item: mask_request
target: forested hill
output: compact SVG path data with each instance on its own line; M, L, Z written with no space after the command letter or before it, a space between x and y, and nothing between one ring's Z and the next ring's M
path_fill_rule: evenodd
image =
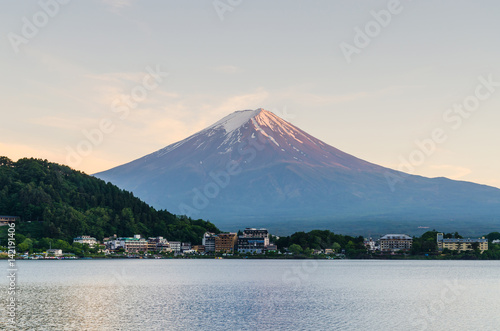
M115 235L122 236L131 236L135 234L146 236L163 236L170 240L188 241L194 243L199 243L204 232L220 232L212 223L201 220L192 220L184 216L177 216L165 211L158 211L137 198L133 194L101 180L65 166L38 159L24 159L14 162L5 157L0 157L0 215L21 216L20 229L35 238L49 237L69 240L80 235L91 235L102 241L103 237Z

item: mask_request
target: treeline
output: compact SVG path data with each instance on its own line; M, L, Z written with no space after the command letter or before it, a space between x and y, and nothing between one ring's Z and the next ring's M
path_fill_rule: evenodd
M34 239L51 238L72 242L72 238L84 234L93 236L100 240L110 235L127 236L138 234L145 236L163 236L171 240L200 243L204 232L220 232L214 224L201 220L193 220L184 216L174 215L164 210L157 211L131 193L120 189L114 185L65 166L38 159L24 159L14 162L5 157L0 157L0 214L4 215L21 216L21 221L18 230L23 234Z
M394 257L386 253L376 252L369 252L364 244L364 240L363 236L355 237L336 234L327 230L314 230L308 233L302 232L298 232L288 237L272 238L282 252L288 251L297 256L311 257L315 250L333 249L335 253L344 253L349 258L367 259L376 258L398 258L398 254ZM413 245L411 251L404 253L406 257L413 258L465 259L477 259L500 260L500 244L492 244L493 241L500 239L500 232L493 232L485 236L489 241L489 250L482 253L477 249L460 253L444 249L443 253L438 251L437 238L438 231L433 230L425 233L419 237L413 237ZM455 238L459 239L463 238L458 232L444 234L444 238Z
M289 248L287 249L296 255L301 254L308 256L315 250L333 249L337 253L345 252L348 257L353 257L366 254L366 249L364 246L364 239L362 236L354 237L336 234L328 230L314 230L307 233L303 232L299 232L287 237L282 237L276 240L275 241L279 249Z

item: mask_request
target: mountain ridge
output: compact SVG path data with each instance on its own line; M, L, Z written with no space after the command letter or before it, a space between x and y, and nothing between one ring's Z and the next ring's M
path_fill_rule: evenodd
M419 215L415 219L427 221L441 221L448 218L468 220L476 216L487 217L489 222L498 224L500 211L500 190L484 185L411 175L387 168L365 161L331 146L266 110L260 109L235 112L185 139L131 162L95 175L133 192L156 207L167 209L180 214L213 219L220 225L245 226L251 222L268 223L295 222L307 229L314 227L314 219L326 219L325 227L336 228L343 222L345 227L355 217L377 219L385 214L403 224L412 220L411 214ZM388 176L397 176L404 179L393 191L388 182Z

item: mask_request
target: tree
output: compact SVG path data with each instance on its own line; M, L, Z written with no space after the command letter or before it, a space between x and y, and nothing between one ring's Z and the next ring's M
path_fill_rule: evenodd
M303 251L302 247L297 244L293 244L289 247L289 251L293 253L294 255L298 255L303 252Z

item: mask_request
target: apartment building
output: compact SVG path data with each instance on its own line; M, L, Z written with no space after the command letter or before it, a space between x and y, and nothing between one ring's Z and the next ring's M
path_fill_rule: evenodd
M237 245L238 237L236 233L226 233L224 234L220 234L215 237L215 252L218 253L222 252L223 253L230 253L234 252L236 245Z
M380 248L382 252L390 252L407 251L411 250L413 243L413 238L405 234L388 234L380 238Z
M473 251L477 247L482 253L488 249L488 239L484 238L473 239L467 238L469 239L457 239L455 238L445 239L443 233L437 233L437 240L438 250L443 251L441 250L447 249L460 252L467 251Z

